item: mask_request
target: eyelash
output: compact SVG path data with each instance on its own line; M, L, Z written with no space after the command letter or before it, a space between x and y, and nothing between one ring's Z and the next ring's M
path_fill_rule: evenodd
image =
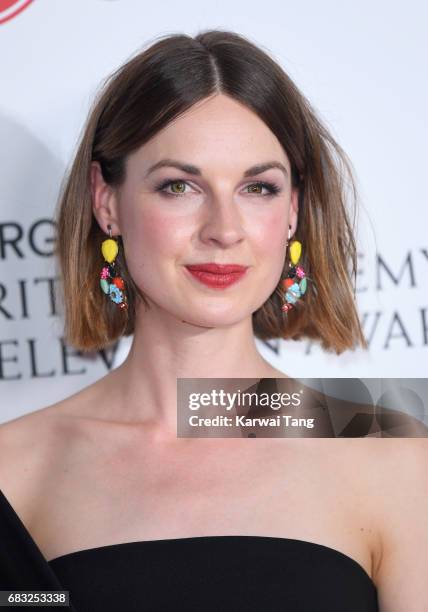
M165 190L169 185L177 183L181 183L191 186L184 180L180 179L170 180L172 179L167 179L155 187L155 191L163 192L166 196L180 197L186 195L185 193L180 194L167 192ZM269 182L257 181L246 186L247 188L256 185L268 189L269 193L265 194L256 194L264 197L277 195L282 189L277 185L273 183Z

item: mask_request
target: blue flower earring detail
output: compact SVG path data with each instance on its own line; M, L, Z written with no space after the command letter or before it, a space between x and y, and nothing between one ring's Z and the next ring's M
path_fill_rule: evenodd
M107 225L110 237L102 242L101 249L105 262L100 274L100 285L103 292L115 303L122 309L128 309L128 304L124 281L119 273L117 264L114 261L118 253L118 244L116 240L112 238L111 231L111 225Z
M282 312L286 315L289 310L292 309L294 304L305 294L307 287L307 281L309 278L301 265L297 265L300 259L302 247L301 243L294 239L289 248L290 258L289 267L286 278L281 281L281 287L286 290L282 295L284 302L281 308ZM290 239L291 225L289 225L288 239L286 244L288 245Z

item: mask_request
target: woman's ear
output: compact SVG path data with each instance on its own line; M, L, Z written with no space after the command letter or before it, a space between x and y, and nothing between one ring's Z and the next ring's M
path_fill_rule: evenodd
M93 213L102 229L107 233L107 226L111 224L112 235L120 235L121 231L119 225L117 212L118 212L117 194L115 190L104 181L100 165L98 161L91 162L91 189L92 207Z

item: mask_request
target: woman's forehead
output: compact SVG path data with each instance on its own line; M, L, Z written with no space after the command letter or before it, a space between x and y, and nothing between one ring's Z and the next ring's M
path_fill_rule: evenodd
M269 128L252 110L227 96L217 95L193 106L180 116L174 119L137 150L129 157L147 171L163 158L174 158L206 170L222 161L227 168L232 164L243 172L252 165L274 159L289 168L288 158L281 144L274 133Z

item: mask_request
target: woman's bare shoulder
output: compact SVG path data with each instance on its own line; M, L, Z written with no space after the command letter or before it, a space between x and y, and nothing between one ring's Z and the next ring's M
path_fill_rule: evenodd
M26 448L31 449L28 443L31 439L33 443L32 447L37 446L39 442L45 441L67 418L71 418L78 413L85 395L85 389L77 393L52 404L23 414L1 424L0 425L0 453L13 446L18 446L23 450Z
M50 460L55 453L56 440L55 433L55 424L57 420L53 409L47 407L17 417L0 425L0 489L26 526L30 525L34 510L34 505L31 500L38 499L37 493L42 485L42 476Z
M375 581L377 585L380 605L389 610L418 609L421 594L426 593L425 578L428 559L428 527L426 519L428 515L428 438L390 438L371 441L376 443L375 450L376 467L372 471L371 479L376 491L373 495L380 522L380 529L382 553L375 571ZM404 586L397 591L397 582Z
M74 447L85 431L86 407L94 398L94 388L87 387L74 394L55 403L19 416L0 425L0 488L21 517L30 522L37 501L51 478L61 472Z
M362 515L367 517L368 534L372 556L372 572L375 583L380 587L388 581L389 571L397 550L409 550L413 546L413 555L417 555L417 540L428 543L428 529L423 525L428 507L428 438L374 438L333 438L328 446L328 440L322 440L328 447L332 465L342 459L341 473L347 480L352 490L357 493L356 502ZM408 559L402 559L403 564L412 562L410 553ZM343 449L343 453L337 451Z
M26 413L1 424L0 425L0 471L7 463L10 468L11 460L21 458L20 463L30 453L34 451L39 452L42 446L46 446L45 442L49 437L58 419L59 412L56 405L49 406ZM62 402L58 402L59 408Z
M88 419L96 415L97 404L103 394L103 387L111 375L108 375L56 402L17 417L4 423L0 424L0 443L4 443L5 447L14 442L22 443L29 436L34 438L35 442L54 432L58 434L58 428L79 420Z
M341 443L347 447L346 466L349 482L359 487L359 497L373 528L373 572L374 580L380 590L386 608L385 590L392 593L397 582L400 568L414 565L415 571L422 570L422 561L416 562L418 555L418 542L428 545L428 531L425 518L428 510L428 438L365 438L357 439L334 439L334 443ZM397 571L395 581L389 582L393 566Z

